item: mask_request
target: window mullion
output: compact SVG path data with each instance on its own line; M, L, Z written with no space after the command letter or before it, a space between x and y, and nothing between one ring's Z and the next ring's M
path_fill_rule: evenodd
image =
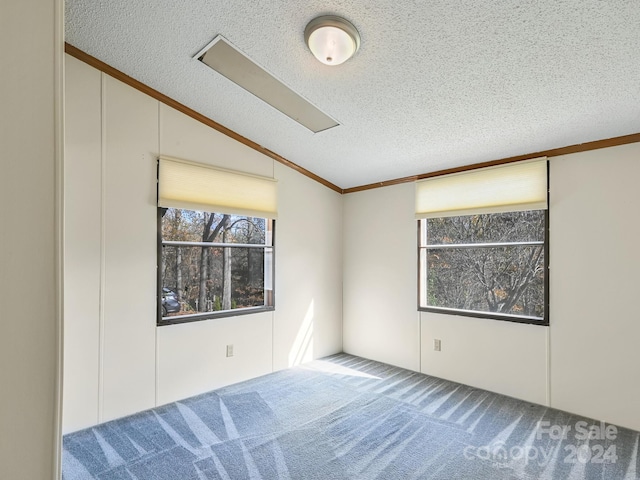
M513 247L524 246L531 246L544 245L545 241L528 241L526 242L507 242L485 243L463 244L441 244L427 245L423 248L434 249L456 249L454 248L462 249L485 248Z

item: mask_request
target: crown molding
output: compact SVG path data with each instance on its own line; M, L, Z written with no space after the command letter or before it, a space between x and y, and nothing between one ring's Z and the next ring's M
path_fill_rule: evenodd
M388 186L413 182L417 180L472 170L480 168L510 163L540 157L555 157L570 154L640 142L640 133L634 133L629 135L600 140L532 153L479 163L410 176L343 189L342 193L347 194Z
M116 69L68 43L65 43L65 52L83 62L107 74L198 121L259 152L298 172L338 193L346 194L406 183L427 178L520 161L545 156L549 158L563 155L640 142L640 133L604 139L558 148L463 166L388 180L344 189L268 149L203 115Z
M268 149L203 115L141 82L131 77L68 43L65 43L65 53L97 69L176 110L253 149L306 176L338 193L342 193L343 189L336 185L274 152Z

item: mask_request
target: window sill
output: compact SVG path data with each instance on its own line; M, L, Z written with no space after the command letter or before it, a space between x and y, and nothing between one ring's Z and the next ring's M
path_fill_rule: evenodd
M161 326L172 325L210 320L220 318L225 318L252 314L275 310L275 307L271 306L261 306L257 307L252 307L237 309L202 313L187 315L164 317L160 318L157 322L157 326Z
M438 307L418 307L418 311L423 312L437 313L449 315L471 317L496 320L517 323L536 325L545 326L549 326L549 320L541 318L513 315L490 312L484 312Z

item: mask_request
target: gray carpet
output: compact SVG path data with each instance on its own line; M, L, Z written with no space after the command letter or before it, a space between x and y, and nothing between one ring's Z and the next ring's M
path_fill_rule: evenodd
M301 366L248 381L64 436L63 479L135 480L338 479L449 479L572 479L640 479L639 432L616 427L602 428L599 422L343 353Z

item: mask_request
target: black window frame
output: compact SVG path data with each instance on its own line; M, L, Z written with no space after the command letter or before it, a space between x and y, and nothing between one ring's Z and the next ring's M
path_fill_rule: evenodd
M275 311L276 301L275 288L276 248L275 250L276 236L276 220L264 217L269 222L271 222L271 245L264 245L265 249L269 248L272 252L271 283L272 287L269 294L270 298L270 304L261 306L240 308L218 311L196 313L187 316L171 317L162 317L162 279L161 272L163 241L162 234L162 218L167 208L163 207L157 207L157 253L156 276L157 280L156 291L156 303L157 307L156 326L164 326L196 322L220 318L225 318L253 314L270 311ZM265 296L268 294L265 289Z
M422 282L427 280L427 272L422 272L421 250L428 250L428 245L422 245L421 222L426 222L428 219L417 219L417 274L418 279L417 303L418 311L444 314L449 315L471 317L504 321L518 323L545 326L549 326L549 307L550 303L549 298L549 209L544 209L544 239L543 243L544 267L544 318L540 319L536 317L532 317L494 312L473 311L451 308L427 306L422 306L421 302ZM454 246L450 248L462 248L459 246ZM516 244L523 242L512 242Z

